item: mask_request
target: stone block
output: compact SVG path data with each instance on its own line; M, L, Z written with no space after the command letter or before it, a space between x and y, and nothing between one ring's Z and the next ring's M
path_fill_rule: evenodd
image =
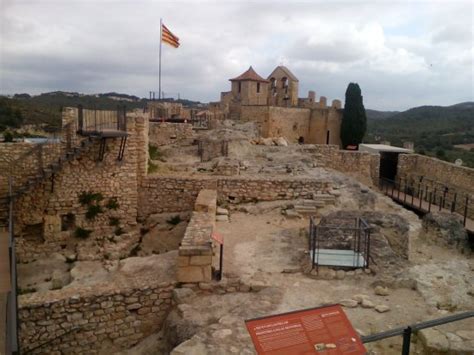
M193 266L195 265L200 266L207 265L211 265L212 263L212 256L210 255L202 255L197 256L191 256L189 259L189 264Z
M186 267L179 267L177 273L177 278L179 282L199 282L206 281L206 280L203 273L203 269L199 266L188 266Z

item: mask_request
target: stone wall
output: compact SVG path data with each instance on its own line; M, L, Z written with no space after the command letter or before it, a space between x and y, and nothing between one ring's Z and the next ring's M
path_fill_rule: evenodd
M256 122L258 128L261 136L266 137L284 137L291 143L297 143L301 136L306 144L326 144L329 134L329 144L340 146L340 128L342 117L342 110L338 109L337 102L334 107L312 108L281 107L271 106L241 106L240 119L245 122L251 121Z
M110 226L110 218L118 218L121 228L126 229L136 225L137 211L138 183L146 175L146 157L143 152L147 151L146 140L146 123L144 118L132 115L128 119L127 127L129 135L122 162L117 159L121 139L107 139L105 155L103 161L98 161L99 149L100 145L98 140L76 159L63 163L62 169L55 175L53 180L48 179L19 198L15 204L15 227L18 238L17 254L21 262L55 251L71 252L65 246L101 239L112 233L116 227ZM79 197L83 192L100 193L103 197L102 212L92 219L85 218L88 207L80 204ZM78 227L93 232L85 242L73 236ZM118 205L115 209L104 207L111 199L115 199ZM71 219L65 224L67 218Z
M328 167L338 171L342 172L355 178L361 182L370 186L373 185L378 185L380 164L380 158L379 154L357 151L352 151L340 150L338 146L334 145L305 145L301 147L302 151L311 154L316 155L322 166Z
M202 189L217 189L218 200L234 203L254 201L269 201L283 199L312 198L313 194L328 192L332 186L330 182L307 178L294 178L257 177L253 178L240 176L230 177L202 177L148 176L139 192L140 218L145 218L153 213L191 211L197 196Z
M165 281L159 282L148 279L140 284L119 287L114 283L102 283L98 285L83 287L73 287L60 290L29 294L20 296L19 302L20 342L23 353L33 349L53 339L53 341L38 348L30 353L35 354L71 354L93 354L114 353L120 350L132 347L142 339L160 329L172 305L172 291L177 283Z
M431 180L437 181L442 184L453 187L462 191L474 194L474 169L457 165L434 158L416 154L400 154L399 157L397 169L398 177L413 176L423 176Z
M217 195L216 190L209 190L205 189L200 191L197 197L192 215L188 225L179 250L177 278L179 282L189 283L208 282L212 280L213 246L212 235L215 224Z
M194 139L194 133L193 129L192 124L188 123L181 123L159 122L149 122L149 143L155 146L159 146L182 142L186 140Z

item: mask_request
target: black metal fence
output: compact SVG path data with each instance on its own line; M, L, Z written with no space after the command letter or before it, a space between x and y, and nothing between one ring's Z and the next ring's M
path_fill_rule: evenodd
M393 199L421 212L444 211L459 214L462 218L465 227L468 219L474 219L474 208L471 203L472 199L469 193L459 191L452 187L439 184L427 179L418 179L418 181L412 178L399 178L395 180L380 178L379 183L379 187L382 191Z
M361 337L362 343L368 343L377 341L397 336L403 336L402 355L409 355L410 353L411 338L412 334L420 330L429 328L469 318L474 317L474 311L469 311L460 313L441 318L436 319L419 323L404 327L397 328L383 332Z
M309 229L309 249L312 261L312 268L316 268L319 272L319 266L329 266L351 268L369 268L370 250L370 237L371 229L368 223L362 218L357 217L353 218L346 217L322 218L319 224L316 224L315 217L311 217Z

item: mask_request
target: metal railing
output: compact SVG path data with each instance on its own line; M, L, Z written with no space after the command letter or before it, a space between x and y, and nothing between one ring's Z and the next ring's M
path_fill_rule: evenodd
M411 339L412 334L420 330L429 328L469 318L474 317L474 311L469 311L461 313L452 315L445 317L427 321L403 327L396 328L383 332L361 337L362 343L368 343L377 341L393 337L399 336L403 336L402 355L409 355L410 351Z
M379 178L379 187L381 191L395 200L400 202L421 212L444 211L459 214L462 218L465 227L467 219L474 219L474 207L471 202L472 198L469 193L459 191L451 187L421 180L417 181L407 178L399 178L394 180Z

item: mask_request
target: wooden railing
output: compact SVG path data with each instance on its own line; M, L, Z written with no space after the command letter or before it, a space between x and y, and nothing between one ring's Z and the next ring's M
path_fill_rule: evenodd
M86 109L79 105L78 108L78 133L83 134L97 134L106 131L119 131L126 132L127 128L126 111L126 106L117 106L117 110L108 110Z

